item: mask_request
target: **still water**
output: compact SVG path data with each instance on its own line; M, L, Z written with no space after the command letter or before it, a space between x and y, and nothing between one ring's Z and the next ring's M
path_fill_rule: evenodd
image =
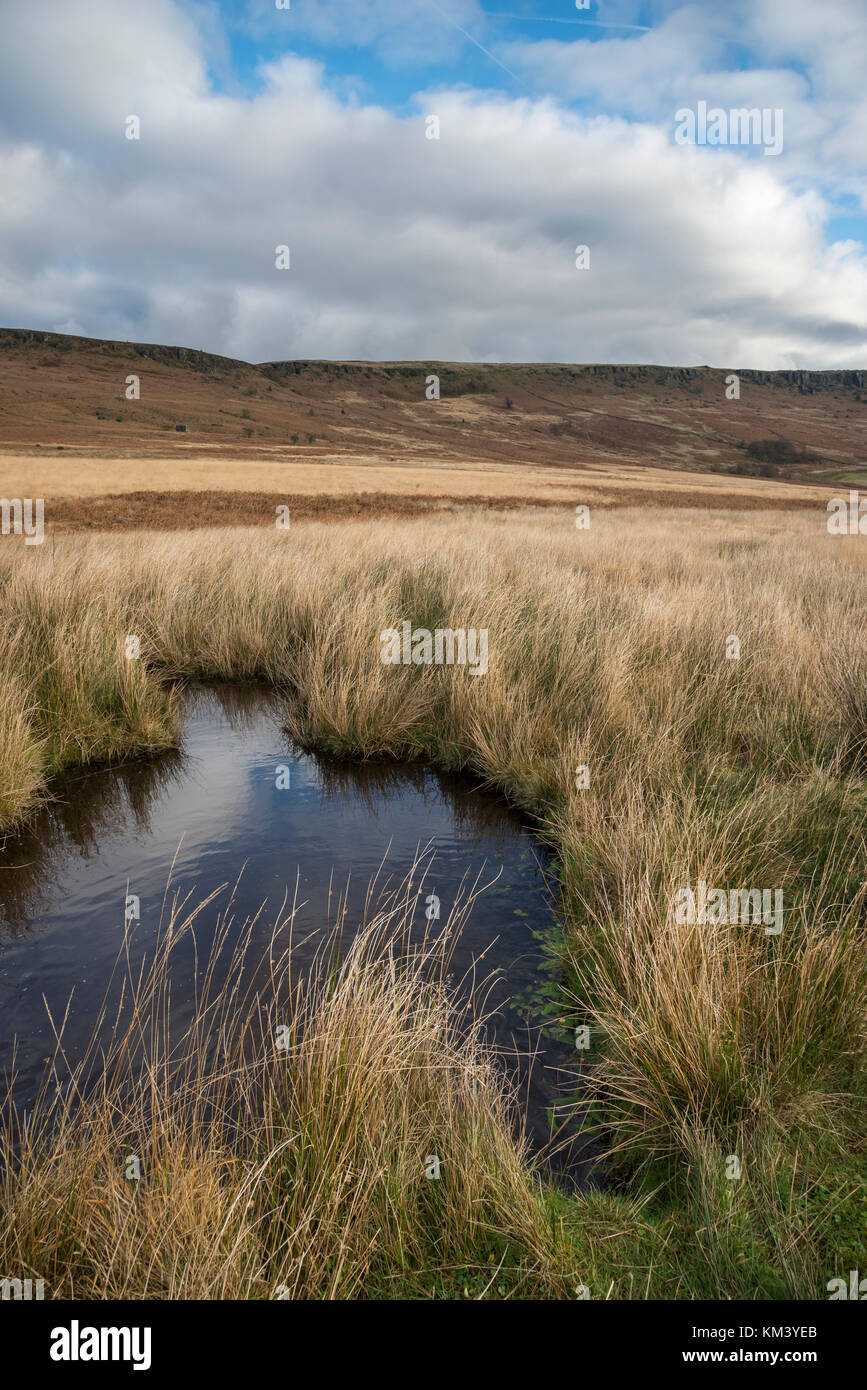
M486 981L487 1032L501 1050L502 1064L518 1081L530 1141L537 1151L550 1141L552 1121L571 1138L549 1163L571 1185L586 1181L590 1147L578 1134L578 1112L567 1103L578 1087L578 1058L557 1018L554 901L546 879L544 851L521 818L492 793L419 765L335 761L294 748L281 727L281 702L273 693L254 687L195 687L186 695L181 747L174 753L70 777L27 834L9 838L0 854L0 1091L15 1049L15 1093L19 1107L34 1095L55 1042L46 1007L57 1021L68 1012L63 1044L73 1064L90 1039L122 942L126 899L135 895L139 916L133 924L133 963L154 941L168 895L189 895L191 904L220 889L198 930L231 898L234 921L256 916L263 948L286 901L296 903L295 960L312 961L326 925L342 904L349 926L360 921L373 879L376 893L398 886L422 851L426 870L418 901L419 933L446 922L457 895L474 885L478 894L456 941L450 969L455 980ZM191 1005L181 982L173 987L173 1007L181 1014Z

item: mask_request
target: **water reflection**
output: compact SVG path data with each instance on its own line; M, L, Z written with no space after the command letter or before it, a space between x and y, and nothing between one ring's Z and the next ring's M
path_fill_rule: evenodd
M89 771L62 779L54 789L53 799L23 833L0 837L0 942L35 929L49 902L66 865L74 859L86 861L97 857L105 837L117 833L118 827L130 825L139 835L151 834L153 814L161 796L168 794L184 775L185 756L173 749L155 758L120 764L110 770Z
M48 1016L62 1018L72 995L64 1043L71 1061L85 1048L101 1006L112 999L112 973L124 931L124 902L130 893L138 900L131 965L146 956L174 893L192 903L216 892L215 906L202 914L196 929L207 935L222 912L239 924L255 916L263 950L271 925L286 903L297 902L295 937L300 964L311 963L326 926L341 918L350 933L376 894L397 890L421 851L425 854L424 878L414 880L413 935L446 925L471 887L479 891L466 924L452 945L451 970L456 981L485 979L485 1007L497 1010L487 1030L503 1050L539 1053L533 1065L511 1059L520 1074L531 1137L539 1147L550 1137L550 1111L576 1070L576 1054L546 1017L553 1011L556 964L546 945L555 926L540 846L500 798L465 781L418 766L338 761L296 749L283 733L279 698L258 687L196 687L187 694L181 751L69 778L26 835L9 839L0 855L0 1074L8 1071L15 1044L18 1104L35 1091L54 1043ZM196 943L190 942L172 998L178 1020L189 1014ZM557 1164L582 1181L586 1145L573 1138Z

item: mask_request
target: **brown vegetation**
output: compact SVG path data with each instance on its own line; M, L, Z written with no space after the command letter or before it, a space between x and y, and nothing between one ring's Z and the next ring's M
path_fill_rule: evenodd
M229 459L236 475L218 486L247 487L241 473L254 463L352 462L427 468L434 464L556 469L594 468L684 471L728 476L756 468L745 448L756 441L784 441L778 472L781 482L829 482L864 466L863 435L867 409L867 374L859 372L740 372L741 399L726 399L726 369L603 365L319 362L293 361L254 365L184 349L0 329L0 449L20 456L62 450L100 459ZM426 400L424 384L431 374L440 378L441 399ZM140 400L126 400L126 378L140 378ZM319 491L300 482L291 485L294 492ZM77 490L52 487L53 496ZM136 487L152 485L141 473Z

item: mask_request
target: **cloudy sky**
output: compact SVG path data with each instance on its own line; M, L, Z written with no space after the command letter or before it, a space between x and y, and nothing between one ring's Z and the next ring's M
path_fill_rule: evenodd
M766 368L867 366L867 0L588 0L378 0L0 0L0 325L186 345L253 360L294 357L638 362ZM703 104L727 112L743 107L782 113L782 151L769 155L761 143L686 143L682 113ZM576 246L589 246L589 269L576 268ZM277 268L276 247L289 246L289 269Z

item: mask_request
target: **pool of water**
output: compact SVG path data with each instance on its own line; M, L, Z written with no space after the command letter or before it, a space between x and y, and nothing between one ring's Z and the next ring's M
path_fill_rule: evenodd
M34 1095L55 1043L47 1008L57 1021L68 1013L63 1040L73 1064L90 1039L122 943L127 895L138 899L132 962L155 940L171 869L171 895L189 893L195 902L219 888L212 913L233 894L232 920L240 922L261 910L257 925L263 947L286 900L296 901L295 959L312 961L324 928L342 905L349 926L361 920L372 879L379 893L400 883L421 851L426 869L417 908L419 932L430 931L437 898L442 925L460 894L475 884L478 894L454 944L450 971L456 980L486 980L487 1031L501 1049L502 1063L519 1081L530 1141L538 1149L550 1140L553 1107L576 1092L578 1059L556 1017L556 960L550 949L556 923L543 850L523 821L498 796L421 765L335 761L294 748L282 729L280 700L271 692L253 687L195 687L185 697L182 745L176 752L71 777L26 834L8 839L0 855L0 1077L8 1075L14 1048L18 1108ZM564 1179L579 1185L586 1181L591 1148L579 1134L577 1110L566 1122L567 1143L550 1162ZM173 988L173 1006L180 1013L191 1004L181 983Z

